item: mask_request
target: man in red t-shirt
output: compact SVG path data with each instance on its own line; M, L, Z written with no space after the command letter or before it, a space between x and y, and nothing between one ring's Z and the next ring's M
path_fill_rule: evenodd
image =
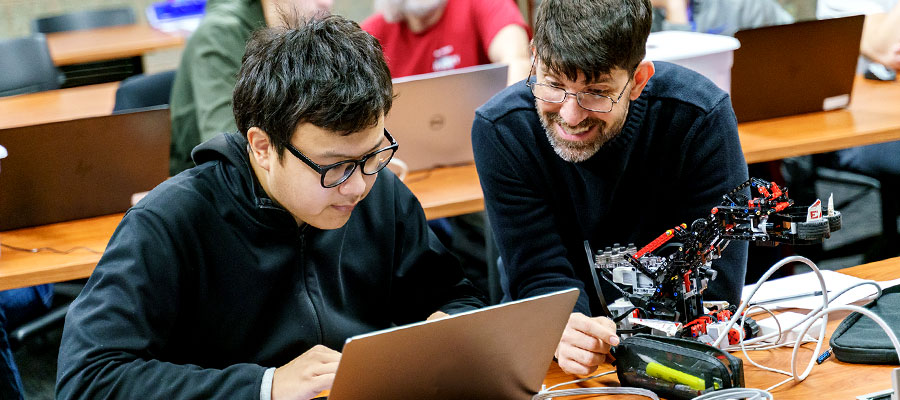
M509 85L527 77L530 68L528 27L513 0L375 0L376 14L366 19L360 26L381 41L392 76L399 77L490 63L507 63L509 67Z

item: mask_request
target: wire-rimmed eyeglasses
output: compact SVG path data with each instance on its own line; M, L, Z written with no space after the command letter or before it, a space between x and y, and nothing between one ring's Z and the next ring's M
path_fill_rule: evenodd
M534 63L525 84L530 88L532 93L537 99L550 103L563 103L569 95L575 96L577 102L579 106L589 111L604 113L610 113L612 109L621 99L628 86L628 81L615 99L609 96L593 93L581 91L576 93L569 92L562 88L542 83L531 82L530 77L534 71Z
M383 169L390 161L398 148L398 144L385 128L384 135L389 141L390 145L365 155L358 159L345 160L335 163L322 166L314 162L306 156L290 143L285 144L288 151L322 176L320 182L323 188L331 188L339 185L346 181L354 172L358 166L361 166L361 172L366 175L374 175Z

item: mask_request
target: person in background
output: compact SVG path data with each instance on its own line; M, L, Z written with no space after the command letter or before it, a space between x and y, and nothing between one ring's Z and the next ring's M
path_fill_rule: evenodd
M717 34L732 36L739 30L774 25L792 23L795 19L774 0L651 0L654 8L654 17L652 31L671 30L686 30L704 33Z
M57 398L170 398L309 399L332 385L343 343L351 336L482 307L479 292L464 278L459 265L428 228L422 208L410 191L386 168L398 145L383 126L393 100L392 82L379 43L356 24L339 16L327 16L296 27L274 27L257 31L248 42L232 99L238 132L219 135L197 147L192 154L198 165L163 182L125 214L96 269L68 311L59 352Z
M24 392L20 374L14 359L8 335L23 323L29 321L38 316L47 312L51 307L53 295L52 284L46 284L37 286L0 291L0 399L8 399L12 400L24 398ZM0 151L6 152L1 146Z
M510 86L477 110L472 132L475 159L487 211L502 260L501 283L507 298L520 299L574 286L582 291L555 353L561 368L569 374L587 374L606 359L610 347L619 343L614 322L600 314L602 307L594 288L584 242L596 250L619 243L647 244L673 226L707 216L711 208L721 202L722 197L749 178L738 136L736 120L728 94L702 75L671 63L643 61L652 17L651 0L543 0L538 8L533 43L535 59L531 77L525 82ZM718 274L704 295L738 304L744 281L748 243L731 242L721 258L712 263ZM610 288L603 295L609 302L620 296Z
M860 50L863 57L862 68L866 70L871 62L893 70L893 79L896 79L896 71L900 69L900 3L896 0L820 0L817 6L817 18L827 18L855 14L866 14ZM897 156L900 152L900 141L883 143L837 150L837 167L860 172L874 177L889 177L894 181L900 180L900 160Z
M822 19L854 14L866 14L866 17L860 49L862 55L870 61L878 63L895 71L900 70L900 3L896 0L819 0L817 4L817 17Z
M508 85L526 78L530 67L528 27L513 0L374 0L375 13L364 21L360 26L381 41L391 73L394 78L493 63L508 63ZM498 290L489 283L487 269L494 263L486 259L490 253L485 235L485 219L483 211L454 217L431 220L429 223L442 240L462 262L467 275L483 291L492 293L492 300L499 300Z
M172 90L170 105L172 124L172 142L170 156L170 174L174 175L195 165L191 159L191 152L194 147L218 134L236 130L231 98L245 45L253 31L261 27L281 25L278 9L291 9L302 15L313 15L330 9L333 0L210 0L206 6L205 15L198 28L187 41L176 75Z
M529 65L528 28L513 0L374 0L375 14L363 21L361 27L381 41L393 78L491 63L505 63L509 65L508 83L512 84L527 77Z

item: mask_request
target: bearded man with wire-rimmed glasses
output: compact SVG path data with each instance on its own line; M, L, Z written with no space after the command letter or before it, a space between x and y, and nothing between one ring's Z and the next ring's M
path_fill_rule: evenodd
M543 0L538 8L532 45L534 60L529 78L504 90L477 111L472 133L476 164L485 197L486 208L500 253L500 279L505 298L519 299L574 286L582 291L556 352L560 367L568 373L586 374L605 361L611 345L618 344L614 323L601 314L601 300L594 287L584 241L597 250L619 243L647 244L668 228L706 216L727 192L746 180L748 175L737 132L737 124L728 94L697 73L669 63L644 61L645 49L653 11L649 0ZM747 243L731 243L723 257L712 264L719 273L704 297L738 303L746 269ZM620 296L610 287L602 287L603 297L610 301Z

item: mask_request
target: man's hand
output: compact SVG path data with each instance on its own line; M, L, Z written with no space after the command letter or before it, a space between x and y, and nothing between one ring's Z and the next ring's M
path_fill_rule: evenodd
M591 318L577 312L571 314L556 351L556 356L559 365L564 372L577 375L586 375L592 372L597 366L606 361L606 357L609 353L610 347L619 344L619 339L616 335L616 327L613 321L604 317Z
M272 388L272 400L304 400L311 399L322 391L330 389L333 383L341 355L340 353L321 345L317 345L312 348L282 367L275 369Z

